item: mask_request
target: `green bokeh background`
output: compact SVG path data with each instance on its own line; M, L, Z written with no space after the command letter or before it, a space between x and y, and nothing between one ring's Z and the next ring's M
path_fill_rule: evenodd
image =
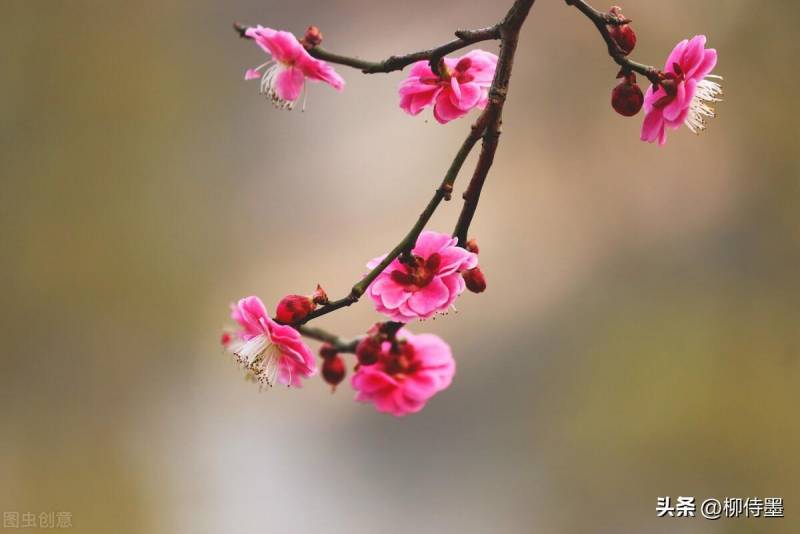
M634 59L659 65L677 40L704 32L719 51L726 98L707 133L671 132L666 148L638 142L639 119L621 119L608 106L616 72L592 24L557 0L538 0L521 38L499 149L474 226L490 289L459 299L459 313L410 327L439 334L451 343L459 365L455 383L418 415L398 420L353 402L349 386L332 395L319 379L300 390L258 392L218 347L230 300L255 292L272 307L283 293L308 293L318 281L334 296L343 295L363 270L363 263L395 243L417 216L466 133L467 119L440 126L427 114L413 119L398 111L396 92L402 73L368 76L339 67L349 86L344 93L313 85L305 113L275 111L241 75L264 60L258 49L233 34L230 22L256 23L301 32L310 22L321 26L329 49L375 59L444 42L455 28L485 26L501 18L509 2L230 1L134 2L3 0L0 21L0 258L2 358L0 362L0 508L4 511L71 511L75 533L156 533L281 532L794 533L800 531L800 431L796 411L800 395L800 201L796 1L633 1L623 6L640 36ZM656 498L662 495L708 497L784 497L785 519L655 519ZM319 325L352 336L379 318L366 302L320 320ZM458 215L456 199L435 215L431 228L448 231ZM458 198L469 171L456 184Z

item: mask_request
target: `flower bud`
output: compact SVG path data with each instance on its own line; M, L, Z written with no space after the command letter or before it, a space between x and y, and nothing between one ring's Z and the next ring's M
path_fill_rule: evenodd
M629 117L637 114L643 105L644 97L642 91L635 82L635 77L631 74L616 86L612 91L611 103L614 110L618 113L624 116Z
M478 254L479 252L479 248L477 242L474 238L467 240L465 247L468 251Z
M313 48L320 45L322 43L323 37L321 32L319 28L311 24L306 30L305 34L303 38L302 42L306 48Z
M338 354L334 357L325 359L322 366L321 374L326 383L330 384L335 391L336 386L345 378L346 370L344 361Z
M227 348L233 339L233 337L230 333L226 331L221 334L221 340L220 338L221 343L224 348Z
M338 352L334 346L329 343L324 343L319 350L319 355L324 359L329 359L337 356Z
M310 312L314 310L316 306L310 297L299 295L287 295L281 299L276 310L276 319L280 322L286 324L290 324L301 320L307 316Z
M462 276L466 284L467 289L475 293L480 293L484 291L487 285L485 277L479 267L475 267L475 268L462 272Z
M628 21L621 24L615 25L608 25L608 31L610 36L618 46L625 56L629 55L633 50L636 44L637 38L635 32L627 22L630 22L622 15L621 8L614 6L608 11L611 15L616 17L620 21Z
M377 362L381 352L381 341L374 337L369 336L360 340L356 348L356 356L360 364L366 366L375 364Z

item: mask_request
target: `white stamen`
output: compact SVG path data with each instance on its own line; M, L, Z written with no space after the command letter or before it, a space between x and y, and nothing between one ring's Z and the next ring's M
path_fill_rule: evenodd
M697 84L694 95L690 103L689 112L684 122L688 129L694 133L698 134L705 130L707 119L715 117L714 103L722 101L723 91L721 85L717 82L707 79L712 78L722 80L722 76L712 75L709 74Z
M229 349L234 355L240 364L253 373L256 380L263 385L273 386L277 380L282 354L278 346L271 342L267 335L261 334L245 342L231 342Z
M264 71L261 79L260 92L269 98L272 104L278 109L293 110L296 101L285 100L277 94L276 85L277 75L288 67L280 62L275 62ZM305 92L305 82L303 85L303 92ZM303 107L306 106L304 102Z
M237 346L231 346L231 349L240 364L248 368L254 365L267 348L270 343L265 335L259 335L245 342L237 343Z

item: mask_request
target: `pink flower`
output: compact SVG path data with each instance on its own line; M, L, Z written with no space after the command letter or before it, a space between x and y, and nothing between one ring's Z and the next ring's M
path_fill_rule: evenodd
M664 69L665 78L656 91L651 86L645 95L644 103L645 115L641 133L641 140L649 142L658 141L659 145L666 144L666 127L677 129L684 123L693 133L700 133L706 128L706 119L715 117L714 104L721 101L722 91L720 84L710 79L723 79L719 76L709 74L717 63L717 50L705 48L706 36L698 35L689 40L684 40L677 44L667 59Z
M457 238L452 238L448 235L430 231L423 231L411 252L411 261L405 264L398 259L392 261L366 290L375 303L377 311L385 314L394 321L405 322L418 318L426 319L436 314L447 310L464 290L466 286L460 272L477 267L478 255L456 246ZM369 262L366 267L373 269L387 256L383 255Z
M304 93L306 79L325 82L340 91L344 88L344 80L326 63L311 57L295 36L289 32L266 28L259 26L246 29L245 35L253 40L266 52L271 56L270 61L246 71L245 80L261 78L261 92L269 97L276 107L284 109L292 109L296 100ZM259 70L264 69L263 75Z
M407 79L403 81L399 89L400 107L410 115L416 115L429 106L434 105L434 115L437 121L443 124L463 116L473 108L483 109L488 101L488 91L494 75L498 58L494 54L481 50L473 50L459 59L444 58L441 77L434 74L427 61L420 61L413 64Z
M372 365L360 365L352 378L352 387L357 390L356 401L372 402L378 411L400 416L420 411L431 397L449 386L455 373L455 363L449 346L440 337L430 334L414 335L402 328L397 334L395 346L389 341L384 341L378 362Z
M292 327L278 324L270 318L261 300L254 295L239 300L237 304L231 306L232 311L231 316L241 327L236 339L229 342L226 347L244 367L253 373L259 383L272 386L277 382L298 387L302 385L299 377L312 377L316 372L315 359L310 349L301 340L299 333Z

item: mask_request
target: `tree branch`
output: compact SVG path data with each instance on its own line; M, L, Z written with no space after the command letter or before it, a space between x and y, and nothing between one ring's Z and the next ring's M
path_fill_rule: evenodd
M366 74L385 73L401 70L412 63L423 60L428 60L434 73L439 74L439 64L441 59L448 54L479 42L490 40L496 40L500 38L500 24L491 27L472 30L459 30L455 32L456 39L431 49L416 52L403 55L395 55L381 61L369 61L333 53L318 46L308 49L309 54L318 59L358 69ZM248 38L246 32L248 28L235 22L233 27L242 38Z
M320 328L307 326L293 326L301 335L318 341L331 344L338 352L355 353L356 347L360 339L349 340L343 339L327 331Z
M659 74L659 70L651 66L645 65L628 59L619 46L610 35L608 29L608 25L617 25L627 21L621 21L615 16L609 13L604 13L597 10L588 4L583 0L565 0L566 4L575 7L588 18L592 21L603 38L607 46L609 56L625 71L633 71L647 77L654 86L658 86L661 80Z
M394 247L380 263L358 282L353 287L348 295L319 308L308 314L304 319L297 323L301 325L311 320L357 302L372 282L391 262L402 254L410 252L420 234L442 200L449 200L457 176L466 158L485 130L489 115L488 106L472 127L470 133L464 141L451 164L440 186L435 192L428 204L406 236Z
M482 189L494 159L499 140L503 108L506 98L520 31L534 0L516 2L507 15L501 26L502 31L500 53L496 72L489 93L489 103L485 111L488 116L488 123L483 139L480 155L472 178L463 196L464 204L452 236L458 238L459 246L466 247L469 228L477 207Z
M315 310L293 325L301 334L311 338L341 346L343 350L352 346L353 341L345 341L320 329L303 326L309 321L357 302L372 282L397 258L410 252L416 243L417 239L442 200L449 200L458 174L465 160L478 141L483 138L481 153L469 187L464 194L465 202L455 234L463 237L458 240L463 247L466 242L466 234L478 203L481 189L491 166L498 143L502 113L520 30L535 0L516 0L501 22L491 27L478 30L461 30L456 32L457 39L435 48L402 56L393 56L381 62L370 62L331 53L316 46L308 52L319 59L361 69L365 73L397 71L416 61L428 60L436 73L440 61L446 54L484 40L500 39L500 55L494 79L489 91L489 103L472 127L453 160L439 187L409 232L387 255L381 262L354 285L348 295ZM234 28L242 38L246 38L246 27L234 23Z

